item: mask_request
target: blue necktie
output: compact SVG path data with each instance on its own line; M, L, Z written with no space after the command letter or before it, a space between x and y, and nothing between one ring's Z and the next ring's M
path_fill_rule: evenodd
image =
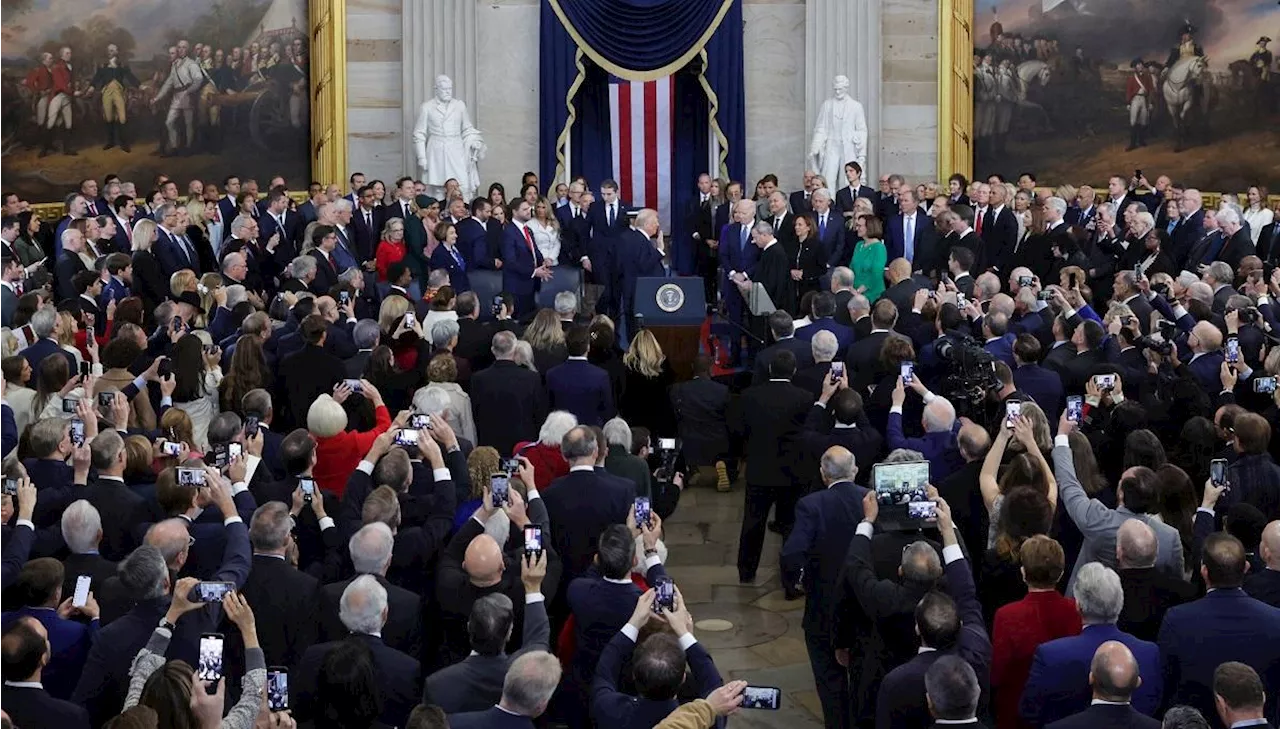
M745 225L741 225L741 236L740 249L743 253L746 250L748 242L749 233L749 229Z
M614 227L615 219L615 212L612 204L608 206L608 218L607 223L610 228Z
M819 227L820 239L825 239L826 221L826 216L822 215L819 219Z
M913 261L914 247L914 228L913 219L908 217L903 217L904 237L904 257L909 261Z
M450 251L460 270L465 271L465 263L456 247L450 250Z

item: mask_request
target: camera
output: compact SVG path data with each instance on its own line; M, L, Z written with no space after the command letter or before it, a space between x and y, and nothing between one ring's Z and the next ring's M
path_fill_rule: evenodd
M1173 344L1163 337L1159 339L1149 335L1140 338L1138 341L1138 346L1148 348L1162 356L1167 356L1172 352Z

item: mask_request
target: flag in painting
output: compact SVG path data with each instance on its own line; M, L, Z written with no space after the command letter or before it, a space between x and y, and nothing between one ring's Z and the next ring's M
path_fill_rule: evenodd
M667 76L653 81L635 82L611 76L609 82L610 117L612 131L612 160L615 180L619 183L619 193L622 200L637 208L652 208L657 210L664 229L670 229L670 208L675 76Z

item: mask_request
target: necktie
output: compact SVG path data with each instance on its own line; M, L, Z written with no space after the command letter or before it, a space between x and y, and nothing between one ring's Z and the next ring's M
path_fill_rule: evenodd
M531 232L528 226L523 226L523 233L529 248L530 253L532 258L536 261L535 246Z
M465 270L465 263L456 247L449 250L452 256L461 270Z
M119 227L124 231L127 240L131 243L132 239L132 231L130 227L124 222L120 220Z
M978 235L981 236L983 228L983 220L986 213L985 208L979 210L979 213L976 218L976 223L975 230Z
M367 228L372 231L373 227L371 212L365 210L364 217Z
M909 215L904 218L903 226L904 228L904 257L909 261L913 261L914 249L914 215Z
M580 208L577 208L577 211L575 216L579 219L585 219L585 215L584 211Z
M747 247L749 235L749 228L745 225L741 225L741 240L740 247L742 251L745 251Z
M615 211L614 207L611 203L608 207L608 216L607 223L609 227L613 227L615 222Z
M410 216L410 211L409 206L407 202L401 204L402 205L403 217L407 220Z
M774 227L775 231L781 232L783 216L778 216L775 220Z
M179 239L183 245L186 256L187 256L188 262L194 270L195 257L193 248L186 236L181 236Z
M819 230L820 238L825 238L826 222L826 215L824 214L819 217Z

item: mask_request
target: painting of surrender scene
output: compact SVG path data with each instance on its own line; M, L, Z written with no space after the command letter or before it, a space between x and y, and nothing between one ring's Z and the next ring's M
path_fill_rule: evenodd
M3 107L0 111L5 189L33 202L57 201L65 190L76 188L84 170L108 170L137 183L140 195L158 174L219 183L228 174L266 179L280 172L295 186L305 186L310 176L309 133L308 9L306 0L209 0L189 3L166 0L2 0L3 33Z

